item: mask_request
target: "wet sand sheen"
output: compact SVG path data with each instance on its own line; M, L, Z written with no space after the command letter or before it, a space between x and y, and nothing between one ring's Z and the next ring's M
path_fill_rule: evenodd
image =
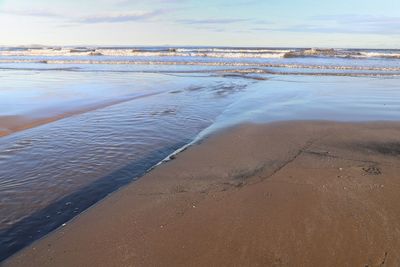
M138 181L115 193L71 222L6 261L5 266L185 266L227 265L252 266L256 265L311 266L395 266L400 264L400 207L399 203L400 123L283 122L263 125L243 125L214 136L178 155L176 159L158 167Z
M76 107L72 109L49 110L49 109L38 111L40 112L35 112L34 116L27 115L25 116L22 115L0 116L0 137L6 136L13 133L29 129L65 118L76 115L92 111L110 106L129 101L136 99L156 95L161 93L159 92L155 92L147 94L138 96L128 96L121 98L113 100L104 100L97 103L91 104L87 104L83 107Z

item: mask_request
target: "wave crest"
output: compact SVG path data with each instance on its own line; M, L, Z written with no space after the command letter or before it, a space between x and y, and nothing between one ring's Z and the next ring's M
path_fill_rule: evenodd
M77 57L82 56L101 56L99 55L118 57L179 57L188 58L192 57L211 58L248 58L252 59L297 58L315 57L336 58L345 58L358 59L371 58L394 59L400 59L400 50L382 50L338 49L326 49L316 48L306 49L294 48L290 49L274 48L206 48L202 47L192 48L173 48L169 47L155 48L151 47L137 48L111 48L101 47L97 48L87 47L75 47L71 48L61 47L43 47L39 48L15 47L2 47L0 50L0 56L41 56L48 57L71 56Z

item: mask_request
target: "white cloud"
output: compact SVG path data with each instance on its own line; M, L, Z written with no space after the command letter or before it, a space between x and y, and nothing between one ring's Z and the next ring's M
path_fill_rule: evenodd
M0 13L11 15L32 17L47 18L58 20L63 20L64 23L80 23L84 24L107 23L116 23L138 21L146 21L154 18L160 16L166 12L165 10L141 11L114 12L73 15L67 15L60 12L53 11L41 9L22 10L12 9L2 9Z
M83 16L75 20L73 20L74 22L90 24L97 23L117 23L121 22L140 21L145 21L151 19L165 13L161 10L156 10L154 11L139 11L120 13L97 14L93 15Z

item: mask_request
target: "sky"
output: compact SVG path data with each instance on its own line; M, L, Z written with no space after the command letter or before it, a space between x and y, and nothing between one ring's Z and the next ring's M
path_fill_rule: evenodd
M0 0L0 45L96 45L211 46L299 47L400 48L400 0L394 0L238 0L33 0Z

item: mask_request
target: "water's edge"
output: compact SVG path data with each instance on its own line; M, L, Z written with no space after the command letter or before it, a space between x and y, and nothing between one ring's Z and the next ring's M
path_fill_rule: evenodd
M24 248L55 230L97 203L105 198L110 194L139 179L170 156L174 154L182 148L187 148L192 142L187 143L181 142L164 148L144 158L129 164L95 181L75 192L62 198L43 209L36 212L13 225L11 227L0 232L0 261L4 260L20 250Z
M173 145L167 146L160 150L153 153L147 157L131 163L93 182L77 191L62 198L43 209L31 214L12 226L0 232L0 262L12 256L16 253L57 230L106 199L113 194L141 178L159 166L172 160L180 153L186 150L192 146L200 143L212 135L224 130L226 128L217 129L213 129L213 123L198 133L195 137L187 142L179 142ZM233 126L227 126L228 129ZM47 220L43 223L45 217Z

